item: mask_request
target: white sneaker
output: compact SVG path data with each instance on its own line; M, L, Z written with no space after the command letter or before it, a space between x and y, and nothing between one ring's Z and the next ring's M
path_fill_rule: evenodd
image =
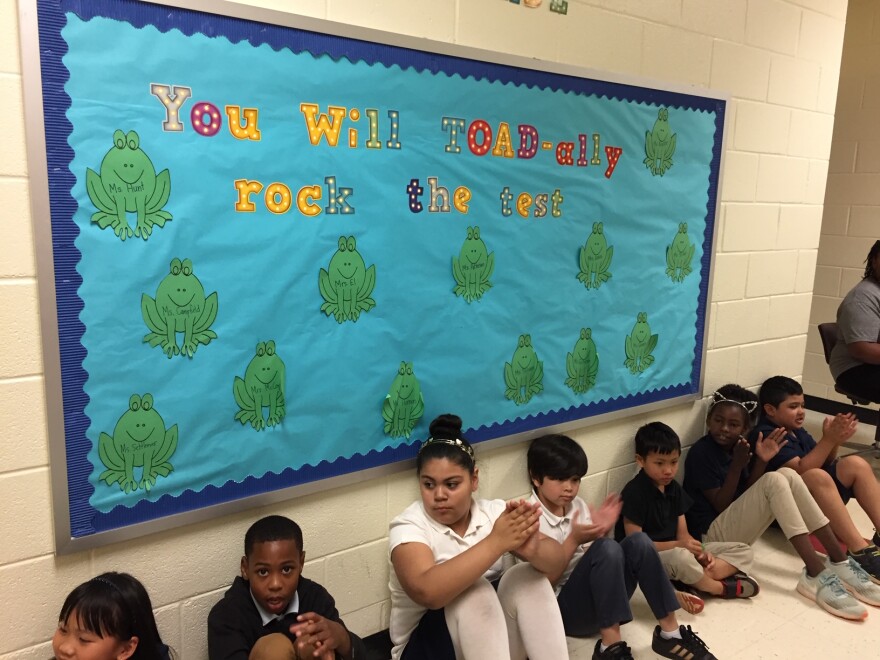
M870 605L880 607L880 586L874 583L864 569L852 558L848 558L844 563L836 564L826 561L826 567L836 574L843 583L844 587L857 599Z
M804 568L797 585L797 591L806 597L814 601L821 607L833 615L850 620L864 620L868 614L867 610L847 591L839 577L833 571L826 569L815 577L810 577Z

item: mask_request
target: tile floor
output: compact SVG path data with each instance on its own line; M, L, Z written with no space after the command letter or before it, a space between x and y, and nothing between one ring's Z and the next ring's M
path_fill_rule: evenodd
M797 658L801 660L852 657L868 658L880 653L880 608L869 607L869 618L863 622L848 622L831 615L797 593L795 588L802 565L797 556L778 529L770 528L755 545L756 564L753 574L761 586L761 592L755 599L739 601L707 600L705 610L699 616L680 612L679 623L691 626L707 643L714 654L721 660L736 658L752 660L775 658ZM650 648L651 636L655 622L641 592L637 591L632 601L634 621L623 627L622 631L636 658L657 658ZM568 639L570 660L590 660L596 639ZM852 501L848 507L859 529L870 539L872 525L858 504ZM821 415L808 411L807 428L812 433L821 435ZM863 425L856 438L868 445L873 439L874 427ZM880 472L880 460L867 456L876 472Z

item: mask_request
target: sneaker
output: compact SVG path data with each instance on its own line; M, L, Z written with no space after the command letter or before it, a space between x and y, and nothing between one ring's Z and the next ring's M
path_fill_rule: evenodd
M867 610L847 591L839 577L828 568L815 577L810 577L804 568L797 585L797 591L806 597L814 601L821 607L833 615L846 619L855 620L864 620L868 614Z
M880 533L875 529L871 542L874 546L880 547Z
M849 557L853 558L867 573L873 582L880 584L880 548L876 545L869 545L868 547L856 552L848 552Z
M868 575L854 559L848 558L847 562L837 565L826 561L826 567L838 576L846 589L857 599L870 605L880 607L880 587L872 581Z
M623 640L612 644L604 651L600 651L601 645L601 640L597 640L592 657L593 660L606 660L610 659L619 660L634 660L631 650Z
M689 626L679 625L679 631L682 639L674 638L667 639L662 636L660 626L656 625L654 631L651 648L657 654L667 658L695 660L717 660L716 656L711 653L703 640Z
M725 579L721 580L723 591L721 595L722 599L746 598L750 598L758 594L760 590L758 583L751 577L742 572L738 572L733 575Z

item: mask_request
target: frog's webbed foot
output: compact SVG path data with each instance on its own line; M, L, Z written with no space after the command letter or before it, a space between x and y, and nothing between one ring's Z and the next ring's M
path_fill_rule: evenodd
M116 217L111 223L114 233L123 241L132 236L133 232L126 219Z
M647 369L653 363L655 358L650 354L645 356L641 359L639 367L639 371L641 372Z
M146 492L149 492L155 484L155 478L151 473L150 475L144 474L139 484Z
M180 349L180 357L186 357L193 358L196 351L198 347L198 342L193 336L190 340L183 343Z
M170 360L174 355L179 354L179 349L175 342L169 342L167 339L162 341L161 345L163 351Z
M138 485L134 478L126 476L120 483L120 488L127 494L136 491L138 487Z
M252 426L255 430L260 431L265 428L265 422L261 414L255 413L253 418L250 420Z
M284 410L276 410L276 412L270 415L266 423L268 427L273 427L281 422L284 416Z

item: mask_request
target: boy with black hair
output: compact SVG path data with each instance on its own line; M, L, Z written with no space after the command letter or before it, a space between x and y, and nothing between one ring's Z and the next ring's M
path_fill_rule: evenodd
M876 530L880 528L880 487L871 467L862 457L853 455L837 458L839 447L854 435L858 425L856 417L850 413L827 417L823 422L823 434L818 443L803 427L805 416L805 405L802 386L796 380L783 376L774 376L764 381L759 392L759 407L762 416L748 438L753 447L759 433L767 434L778 428L785 428L787 442L767 465L768 471L787 466L799 473L824 514L829 520L834 534L847 547L848 553L870 576L875 583L880 584L880 535ZM845 504L854 496L875 526L872 542L868 542L855 526Z
M702 600L690 594L676 594L650 539L642 533L630 535L619 544L605 537L616 521L620 511L620 499L615 495L609 495L598 509L591 509L578 495L581 478L586 474L588 465L585 452L575 441L565 435L547 435L533 440L527 455L529 478L534 489L530 501L541 504L540 531L561 544L568 560L567 568L554 586L566 633L573 636L601 635L594 648L593 659L632 659L631 650L621 637L620 626L633 619L629 601L638 583L658 622L653 635L652 650L667 658L689 657L701 660L715 659L705 644L690 628L678 624L675 613L682 599L694 612L702 608Z
M273 515L258 520L247 530L239 575L222 599L213 606L208 618L209 660L297 660L316 657L349 660L367 658L362 640L346 629L338 614L333 598L321 585L301 576L305 560L302 531L295 522L283 516Z
M749 598L758 594L759 588L757 582L747 574L753 559L752 549L744 543L728 542L712 542L704 544L690 536L684 515L693 502L675 479L681 454L680 439L670 427L658 421L643 425L635 435L636 461L642 470L622 490L623 505L621 518L617 523L616 534L618 540L638 532L644 532L652 539L670 578L710 594L724 598Z

